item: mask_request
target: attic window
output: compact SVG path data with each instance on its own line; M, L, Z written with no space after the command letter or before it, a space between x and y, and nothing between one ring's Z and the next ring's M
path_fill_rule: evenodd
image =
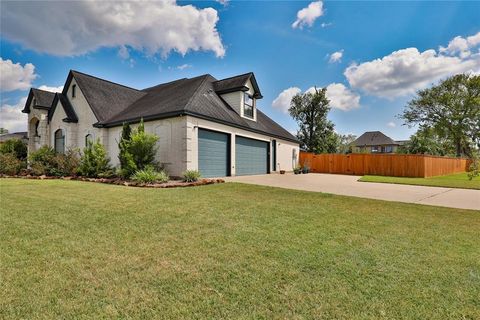
M244 96L244 106L243 115L246 117L254 119L254 100L252 96L247 93L245 93Z
M72 91L71 95L73 99L74 98L76 97L76 85L74 85L76 84L72 85Z

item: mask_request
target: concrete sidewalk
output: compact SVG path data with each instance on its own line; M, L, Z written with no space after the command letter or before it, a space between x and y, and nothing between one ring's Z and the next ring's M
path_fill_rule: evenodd
M374 199L440 206L465 209L480 210L480 190L457 189L438 187L414 186L407 185L363 182L358 182L359 176L324 174L317 174L312 173L304 175L287 174L283 175L277 174L249 176L227 177L226 181L254 184L300 190L321 192L342 195Z

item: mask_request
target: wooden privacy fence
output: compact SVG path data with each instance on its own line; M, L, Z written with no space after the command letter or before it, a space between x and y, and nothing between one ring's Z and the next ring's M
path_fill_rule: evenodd
M463 172L467 171L469 163L469 159L457 158L449 158L433 156L421 155L385 154L322 154L316 155L312 153L304 152L300 152L300 165L309 165L311 172L322 173L361 175L376 175L387 176L410 177L429 177Z

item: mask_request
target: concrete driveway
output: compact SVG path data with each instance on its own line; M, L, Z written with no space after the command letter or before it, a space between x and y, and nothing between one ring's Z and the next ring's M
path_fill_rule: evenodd
M395 184L358 182L359 176L324 174L317 174L311 173L304 175L285 174L285 175L276 174L232 177L226 178L226 181L238 182L284 188L329 193L333 194L375 199L430 205L449 207L456 208L480 210L480 191L476 190L445 188L403 185Z

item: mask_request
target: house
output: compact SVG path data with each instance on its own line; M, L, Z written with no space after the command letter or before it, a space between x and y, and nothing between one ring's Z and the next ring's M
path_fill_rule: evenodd
M371 131L369 132L365 132L352 143L352 148L354 153L395 153L398 147L406 141L395 141L381 132L379 131Z
M262 96L253 72L219 80L208 74L192 78L185 78L140 90L72 70L68 75L62 93L53 93L31 88L23 112L28 114L29 153L44 145L51 146L60 154L69 148L84 148L88 140L99 140L105 147L113 165L118 166L118 145L124 121L136 126L142 118L145 123L145 130L159 137L156 160L163 165L171 176L179 176L186 170L199 170L203 177L218 177L238 175L263 174L283 170L290 171L298 164L299 142L295 137L263 113L257 105Z
M26 144L28 141L28 133L26 132L14 132L16 133L11 133L1 134L0 137L0 144L1 144L11 139L18 139L22 141Z

